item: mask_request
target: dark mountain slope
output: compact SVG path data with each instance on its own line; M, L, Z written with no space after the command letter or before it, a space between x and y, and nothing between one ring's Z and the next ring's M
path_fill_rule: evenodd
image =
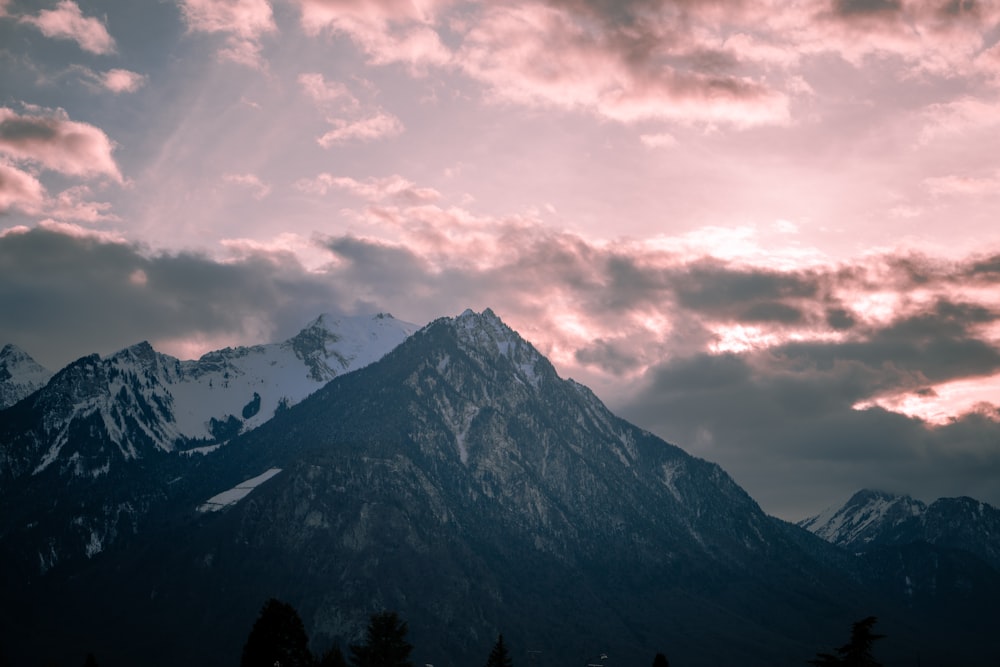
M374 365L342 377L212 456L195 461L166 491L170 499L151 508L141 538L120 541L78 568L54 568L31 594L32 620L18 623L18 650L60 636L57 658L99 649L103 664L233 664L261 602L278 595L298 607L317 650L359 639L370 612L395 608L410 624L415 663L446 667L483 661L500 631L520 664L530 651L541 651L537 664L579 666L608 653L607 665L645 664L660 650L678 665L800 665L822 648L838 643L850 622L874 613L896 642L898 656L916 649L927 659L950 655L969 665L986 656L980 644L951 649L948 636L930 636L903 607L872 591L864 564L794 526L769 518L723 471L613 416L585 387L559 378L551 365L490 311L435 321ZM212 497L275 468L281 471L220 511L197 511ZM214 508L234 497L217 496Z

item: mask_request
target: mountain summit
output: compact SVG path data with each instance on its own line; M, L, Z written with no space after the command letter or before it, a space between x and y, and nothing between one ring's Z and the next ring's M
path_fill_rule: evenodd
M39 364L29 355L18 347L12 344L7 344L0 351L0 409L10 406L44 386L52 376L51 372Z
M408 621L416 663L450 667L482 661L500 632L511 647L553 665L581 665L614 655L614 664L641 664L663 650L680 665L801 664L857 618L874 613L888 616L903 655L915 648L929 662L947 654L971 666L983 644L953 644L951 635L925 632L927 619L909 616L905 604L879 590L863 562L796 526L771 518L717 465L697 458L612 414L588 388L560 377L550 362L490 310L434 320L365 368L339 374L319 390L204 457L160 450L93 479L99 484L79 488L57 518L42 483L50 471L21 478L35 490L23 490L9 504L24 509L3 524L4 570L27 572L40 558L49 568L10 593L9 610L31 604L34 616L0 611L1 639L23 656L69 662L75 653L101 648L109 663L217 665L236 659L262 600L277 596L298 608L317 652L358 642L372 613L391 608ZM53 561L48 546L61 544L57 533L38 540L44 522L92 536L90 557ZM49 656L37 654L54 636L61 640ZM103 539L115 530L126 537Z

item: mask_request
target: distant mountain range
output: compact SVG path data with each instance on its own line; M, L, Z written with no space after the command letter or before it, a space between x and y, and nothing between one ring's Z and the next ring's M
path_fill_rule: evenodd
M439 319L420 329L383 316L346 322L322 318L286 343L212 353L195 362L179 362L142 343L104 360L86 356L0 412L0 566L9 578L0 615L0 644L13 666L55 662L71 664L93 651L103 665L233 665L262 601L276 595L298 608L317 651L359 640L371 612L394 608L409 623L415 663L440 667L483 662L500 631L519 665L647 664L661 651L676 665L798 665L846 640L851 622L875 614L886 638L876 649L886 664L993 665L1000 657L994 634L1000 575L988 543L997 510L968 500L935 520L929 507L870 492L802 528L768 516L718 465L696 458L615 416L585 386L560 378L549 362L491 311ZM26 385L10 372L9 387Z
M1000 510L989 505L967 497L938 499L929 505L904 495L897 495L871 490L864 490L857 493L842 506L803 521L798 524L828 541L854 553L862 553L889 546L898 546L921 542L945 548L964 550L981 558L1000 571Z

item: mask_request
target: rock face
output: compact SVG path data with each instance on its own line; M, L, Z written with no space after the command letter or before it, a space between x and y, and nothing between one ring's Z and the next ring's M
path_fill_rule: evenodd
M658 651L680 665L756 664L801 665L820 649L839 644L850 623L873 613L889 619L884 631L928 660L950 656L965 664L990 664L983 642L951 646L952 635L925 632L928 619L911 615L904 599L880 589L868 564L795 526L768 517L724 471L616 417L583 385L559 377L550 363L489 310L431 322L371 366L337 376L321 389L207 456L190 457L166 450L119 465L123 476L103 475L100 493L81 487L64 522L139 496L147 503L127 536L103 544L93 557L58 563L11 590L9 610L29 604L33 614L0 611L1 642L32 658L57 635L59 650L40 657L72 662L75 652L92 651L110 664L233 664L262 601L275 595L298 608L317 651L359 640L371 612L394 609L409 623L415 663L448 667L483 662L501 631L517 663L580 666L609 655L606 665L647 664ZM7 570L30 571L39 542L26 539L43 519L25 509L1 537ZM19 479L18 503L44 506L41 480L52 468Z
M0 413L0 500L12 508L0 517L0 536L17 555L18 568L28 579L48 571L57 563L92 558L117 540L136 534L150 509L171 497L165 482L183 476L198 457L210 455L229 442L295 404L336 376L377 361L418 327L383 314L367 317L320 316L294 337L282 343L219 350L189 362L156 352L148 342L138 343L105 359L93 354L73 362L39 386L39 379L47 377L27 355L8 345L0 356L7 387L37 388ZM161 479L168 470L173 477Z

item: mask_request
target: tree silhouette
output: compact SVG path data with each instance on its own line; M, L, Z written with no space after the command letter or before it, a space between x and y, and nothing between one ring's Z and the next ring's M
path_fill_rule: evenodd
M409 657L413 647L405 639L408 629L406 623L402 621L394 611L385 611L371 615L367 630L365 643L357 645L350 645L351 663L354 667L412 667Z
M347 667L347 662L342 651L338 645L335 645L324 653L318 663L319 667Z
M512 667L512 660L506 647L503 641L503 636L501 633L491 651L485 667Z
M669 663L666 657L663 653L658 652L655 656L651 667L669 667Z
M872 633L872 628L877 621L877 617L870 616L854 623L853 622L850 642L836 649L836 655L828 653L819 653L809 663L818 667L832 667L836 666L857 667L882 667L872 654L872 646L874 642L886 636Z
M290 604L271 598L265 602L244 646L240 667L275 667L276 663L283 667L312 667L314 659L308 648L308 638L301 620L297 612Z
M88 653L85 658L84 667L99 667L99 663L97 662L96 658L93 653Z

